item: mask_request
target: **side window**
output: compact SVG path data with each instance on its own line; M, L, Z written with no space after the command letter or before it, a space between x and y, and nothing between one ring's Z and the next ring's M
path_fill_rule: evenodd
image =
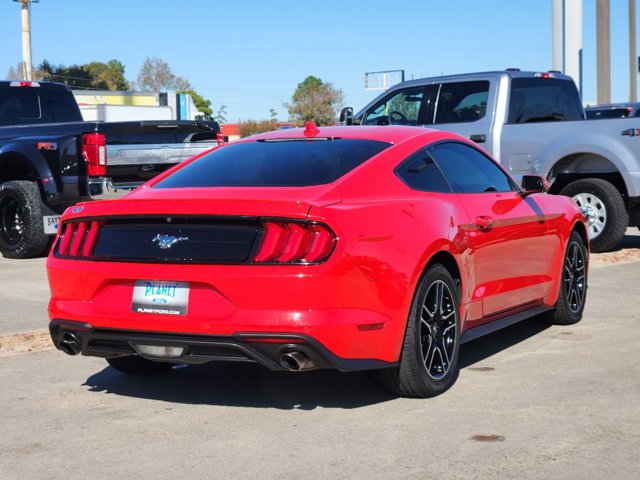
M362 124L367 125L417 125L420 111L424 97L424 93L425 87L415 87L408 89L399 91L384 99L365 114Z
M495 162L479 151L472 147L461 143L443 143L431 147L428 151L444 175L454 192L459 193L508 192L517 190L517 188L507 175Z
M466 82L445 83L441 85L438 96L435 120L435 124L473 122L485 116L490 82L486 81L472 81Z
M444 176L432 158L427 151L423 149L402 162L396 169L395 173L406 185L415 190L430 192L449 193L452 191Z

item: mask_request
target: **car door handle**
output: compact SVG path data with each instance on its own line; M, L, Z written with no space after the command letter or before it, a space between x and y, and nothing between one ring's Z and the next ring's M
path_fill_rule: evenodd
M484 143L486 140L486 135L482 134L471 134L469 137L470 140L476 143Z
M476 226L482 231L489 231L493 228L493 224L494 222L492 218L488 216L480 216L476 217L475 222Z

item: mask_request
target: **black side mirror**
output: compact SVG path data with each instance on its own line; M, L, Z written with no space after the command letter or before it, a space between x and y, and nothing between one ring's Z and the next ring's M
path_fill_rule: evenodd
M341 125L352 125L353 123L353 108L351 107L345 107L341 110L339 120Z
M524 196L530 195L536 193L544 193L548 191L549 187L547 180L543 176L529 175L523 175L521 184Z

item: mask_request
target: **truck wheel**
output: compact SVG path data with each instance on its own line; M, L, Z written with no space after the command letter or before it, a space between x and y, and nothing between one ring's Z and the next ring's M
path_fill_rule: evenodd
M9 181L0 185L0 253L7 258L30 258L42 255L49 245L49 237L45 235L42 217L40 191L35 183L28 181Z
M623 240L629 221L629 215L627 211L621 194L612 184L604 180L595 178L588 178L572 182L563 189L560 194L571 197L581 210L587 220L591 251L596 252L604 252L614 248Z

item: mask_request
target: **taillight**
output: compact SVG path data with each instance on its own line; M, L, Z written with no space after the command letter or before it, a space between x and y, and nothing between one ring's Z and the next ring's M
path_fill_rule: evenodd
M88 176L105 176L107 167L106 152L106 136L101 133L91 133L89 134L83 134L82 138L83 144L82 150L84 158L87 164Z
M91 257L95 244L99 230L100 225L98 221L75 221L65 223L62 229L62 232L58 241L57 254L61 256L79 258L84 258Z
M322 224L271 221L263 223L264 232L258 252L252 260L257 263L317 263L325 261L331 253L336 242L336 238L332 231Z

